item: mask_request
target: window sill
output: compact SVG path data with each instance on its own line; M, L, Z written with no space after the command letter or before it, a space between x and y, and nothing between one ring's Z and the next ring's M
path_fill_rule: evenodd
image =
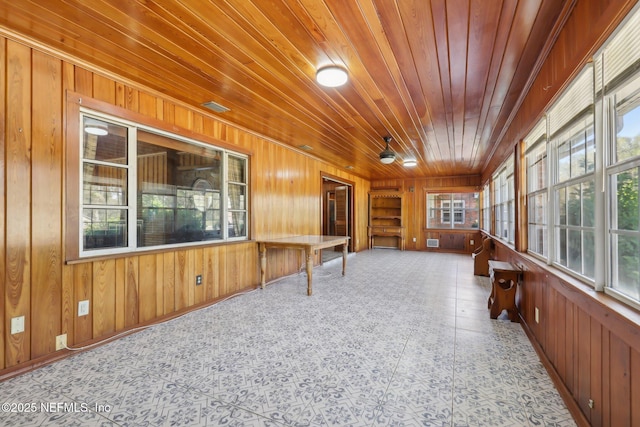
M66 265L82 264L84 263L123 258L157 254L172 252L176 252L195 249L200 249L208 247L213 247L233 245L248 243L255 243L256 241L252 239L247 239L245 240L215 241L204 242L200 244L196 244L183 246L173 246L164 248L148 249L142 249L133 251L110 254L91 256L87 256L80 258L73 258L65 260Z

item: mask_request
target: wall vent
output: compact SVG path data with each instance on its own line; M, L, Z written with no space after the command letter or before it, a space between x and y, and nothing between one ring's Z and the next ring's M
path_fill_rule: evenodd
M427 239L426 244L427 247L432 248L438 248L439 246L439 239Z
M230 109L224 106L213 101L209 101L202 104L202 106L203 106L215 112L219 113L223 113L229 111L230 111Z

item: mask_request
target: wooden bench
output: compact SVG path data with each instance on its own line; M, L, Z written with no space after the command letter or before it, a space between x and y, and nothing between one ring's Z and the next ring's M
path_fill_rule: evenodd
M488 299L488 307L490 310L490 319L497 319L504 310L507 310L508 318L513 322L519 322L519 318L515 300L517 288L522 273L520 269L507 262L489 260L491 287L492 285L491 293Z
M482 245L478 248L472 253L472 257L474 260L474 275L485 276L489 276L489 262L492 258L493 242L491 238L487 236L488 237L483 238Z

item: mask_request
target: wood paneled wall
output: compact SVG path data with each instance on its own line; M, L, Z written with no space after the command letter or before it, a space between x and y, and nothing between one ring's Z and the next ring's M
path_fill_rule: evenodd
M429 177L413 179L390 179L371 182L371 189L391 189L403 192L403 223L405 227L405 250L460 252L469 253L474 251L481 240L480 231L462 230L426 229L426 222L427 215L426 206L426 193L437 191L441 192L480 191L480 176L474 175L472 176L440 177ZM437 249L425 247L427 238L450 239L458 240L463 234L464 244L464 249L453 250L446 247Z
M638 398L640 391L640 314L607 296L592 289L530 257L518 253L496 240L495 255L497 259L508 261L523 268L525 272L517 295L520 314L534 342L559 379L568 402L573 402L574 412L579 411L576 419L584 425L625 427L640 426L640 407ZM539 324L535 319L536 307L539 312Z
M601 45L638 1L634 0L576 0L574 7L536 77L511 122L507 127L495 131L499 144L482 173L484 183L496 169L508 156L513 154L515 145L525 137L546 109L572 80L572 76L576 75L591 58L597 48Z
M519 287L518 305L526 329L544 361L558 379L560 389L579 425L622 427L640 426L640 314L636 311L534 259L498 242L495 254L497 259L511 262L525 269L523 285ZM505 158L516 153L517 144L535 124L544 111L572 80L635 4L637 0L578 0L542 67L509 127L501 130L499 145L482 174L482 182L486 182ZM522 200L524 185L520 185L516 191L520 212L526 214ZM519 235L515 239L520 250L526 250L526 240ZM521 234L527 228L521 217L518 230ZM535 319L535 308L539 310L539 324Z
M2 38L0 44L0 222L0 378L55 357L55 336L66 333L69 345L82 346L137 326L157 321L259 285L257 246L254 241L210 245L65 264L65 180L78 178L65 175L65 96L71 92L159 121L176 133L188 132L250 154L251 185L250 210L251 214L250 235L254 239L300 234L318 234L321 229L322 172L354 182L356 206L356 250L366 249L367 203L369 182L306 155L228 125L210 115L142 88L72 63L13 40ZM269 280L298 271L302 261L295 251L270 251L269 256L279 267L268 271ZM11 318L25 315L25 332L10 334ZM90 300L89 316L77 317L77 303L82 300ZM204 284L196 286L194 277L200 273Z

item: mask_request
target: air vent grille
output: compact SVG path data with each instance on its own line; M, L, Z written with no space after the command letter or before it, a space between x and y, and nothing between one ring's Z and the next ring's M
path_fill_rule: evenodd
M432 248L438 248L439 246L439 239L427 239L426 244L427 247Z
M207 102L201 105L215 112L219 113L223 113L229 111L230 111L230 109L222 105L212 101Z

